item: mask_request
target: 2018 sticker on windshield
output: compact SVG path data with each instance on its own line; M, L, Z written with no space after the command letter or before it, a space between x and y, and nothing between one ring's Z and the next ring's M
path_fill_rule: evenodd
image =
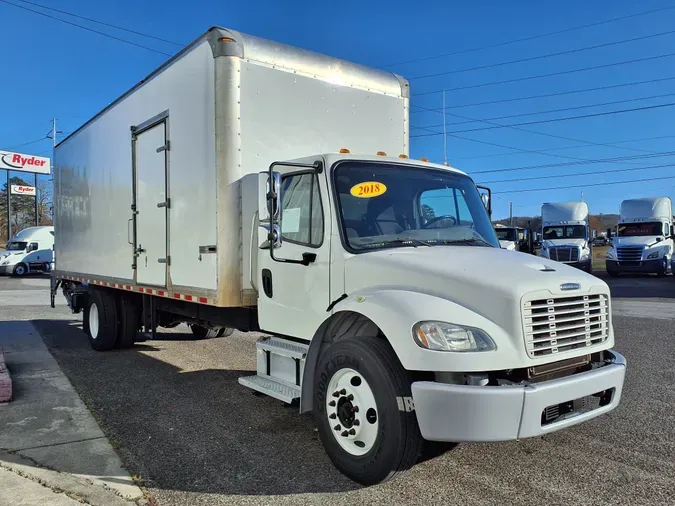
M371 181L367 181L354 185L350 190L351 195L355 197L362 198L370 198L379 196L383 194L388 190L385 184L378 182Z

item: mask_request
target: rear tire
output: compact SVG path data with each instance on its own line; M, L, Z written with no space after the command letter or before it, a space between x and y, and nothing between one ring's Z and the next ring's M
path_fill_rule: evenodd
M107 351L111 349L115 346L118 335L118 318L116 304L116 297L112 294L96 289L89 294L87 302L87 309L85 313L86 322L85 326L91 347L97 351Z
M117 347L122 349L131 348L138 339L138 331L140 327L140 310L135 299L125 295L121 295L118 299L119 318L118 337L116 343Z
M20 263L15 266L15 267L13 271L13 275L17 277L21 277L26 275L28 272L28 268L25 263Z
M219 329L208 328L203 326L194 324L190 324L190 328L195 339L201 340L202 339L210 339L218 337Z
M217 337L229 337L234 332L234 328L225 327L221 327L218 332Z
M409 468L418 460L423 442L414 410L400 409L400 404L411 405L411 379L388 343L382 339L370 337L354 337L341 340L330 346L320 358L315 371L314 417L324 448L336 468L351 479L364 485L371 485L389 480L399 472Z

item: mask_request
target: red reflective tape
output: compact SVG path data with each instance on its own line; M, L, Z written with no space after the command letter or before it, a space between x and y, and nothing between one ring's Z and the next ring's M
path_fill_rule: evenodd
M132 287L129 285L127 285L126 288L128 290L132 290Z
M143 288L139 288L137 289L140 293L144 293L144 289Z
M173 296L173 298L178 299L182 298L181 297L181 295L177 293L174 293Z
M200 297L199 300L200 303L206 303L208 302L207 298L203 297Z
M164 296L165 294L165 292L163 291L158 291L158 295L160 296Z
M192 299L194 298L190 295L186 295L185 298L185 300L190 301L194 300Z

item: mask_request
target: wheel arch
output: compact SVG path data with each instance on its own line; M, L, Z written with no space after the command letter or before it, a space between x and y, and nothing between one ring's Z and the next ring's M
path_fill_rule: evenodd
M377 337L387 340L379 326L369 317L359 312L350 309L336 312L329 316L320 326L315 333L310 343L305 362L300 404L300 413L305 413L313 410L314 383L312 379L320 355L330 344L334 343L347 336L354 337Z

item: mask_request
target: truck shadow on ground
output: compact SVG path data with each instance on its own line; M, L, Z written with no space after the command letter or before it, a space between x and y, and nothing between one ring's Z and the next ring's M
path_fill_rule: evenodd
M311 416L298 414L297 407L289 407L272 398L254 396L251 391L239 385L237 379L253 372L226 364L219 370L199 362L210 347L225 358L229 346L250 348L250 357L254 358L254 339L237 333L231 338L195 341L189 335L173 332L159 334L159 342L147 341L125 350L102 353L91 350L78 322L38 320L33 322L62 369L93 414L130 471L139 476L145 485L151 488L232 495L276 495L346 491L361 488L335 469L323 449ZM159 358L168 352L157 347L168 345L178 348L170 351L190 358L182 363L190 367L181 369ZM427 448L421 461L437 457L453 446L434 445Z
M675 298L675 276L669 274L665 277L659 278L654 275L644 274L623 274L617 277L609 277L605 271L595 270L593 274L604 281L609 285L611 292L612 298L637 298L641 299L662 298Z

